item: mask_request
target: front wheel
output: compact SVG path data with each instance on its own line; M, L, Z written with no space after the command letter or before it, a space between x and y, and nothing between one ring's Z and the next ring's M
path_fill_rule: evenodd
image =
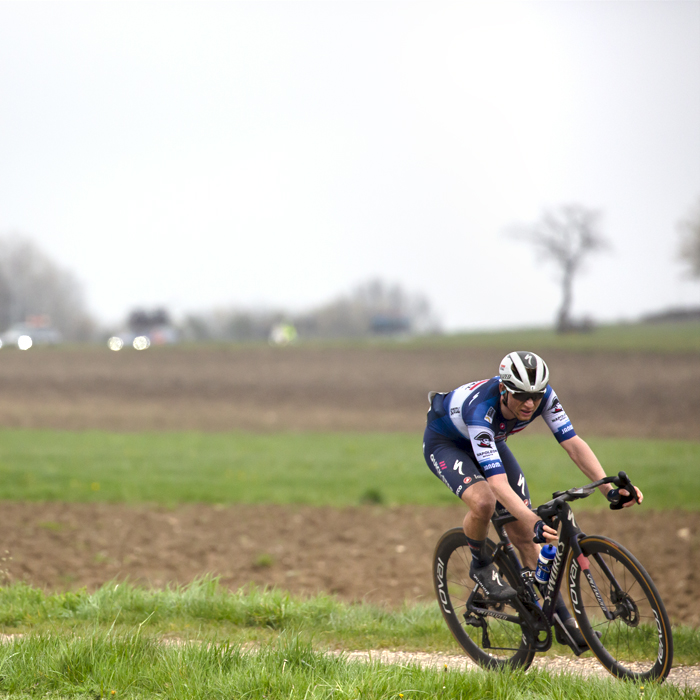
M619 544L607 538L598 536L585 536L578 541L584 557L574 558L571 553L567 566L570 600L581 631L592 651L606 669L619 678L641 681L654 680L663 681L671 670L673 655L673 641L670 623L662 601L654 584L648 574L632 554Z
M517 611L507 603L487 603L469 576L469 572L472 556L465 534L460 527L445 532L436 546L433 563L433 579L436 593L442 614L454 637L470 657L482 667L494 669L506 666L527 668L535 656L525 643ZM519 587L518 575L510 561L500 551L494 561L502 576L515 588ZM490 555L494 553L496 547L492 540L486 540Z

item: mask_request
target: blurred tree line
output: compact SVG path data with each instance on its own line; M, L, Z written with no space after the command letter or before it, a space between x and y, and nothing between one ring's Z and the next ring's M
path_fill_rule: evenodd
M346 294L305 312L291 313L281 309L256 310L232 308L190 313L180 323L172 324L166 310L158 310L164 316L159 322L160 326L177 325L184 340L265 341L274 336L274 330L282 325L293 327L295 336L306 339L358 338L426 334L440 332L439 324L426 296L407 292L399 285L376 279L362 283ZM74 274L58 266L29 239L16 233L0 237L0 332L33 319L34 323L48 323L68 341L86 341L100 336L98 325L88 312L82 288ZM539 261L555 264L562 293L562 301L556 317L555 327L561 332L579 329L571 314L573 280L582 272L584 262L591 254L610 246L598 231L599 213L579 205L567 205L555 210L545 211L539 221L529 225L512 227L508 234L532 245ZM694 207L679 224L680 242L678 253L690 277L700 280L700 197ZM132 314L126 324L135 329L144 325ZM156 322L149 318L149 328Z
M439 328L427 298L420 295L408 293L398 285L390 285L378 279L360 285L348 294L309 311L295 314L282 310L247 310L234 308L191 313L178 323L174 323L165 308L151 313L136 309L125 319L125 326L135 332L146 332L156 327L178 327L183 339L198 341L214 340L235 341L268 341L275 327L281 324L291 324L301 338L346 338L434 332ZM8 234L0 238L0 332L19 325L49 325L60 333L64 340L75 341L95 340L104 335L88 312L82 287L75 276L55 263L30 240L20 234Z
M231 309L189 314L181 326L185 338L192 340L260 341L269 339L274 328L282 324L291 324L300 338L308 339L359 338L369 337L424 334L439 332L439 323L427 299L419 294L410 294L398 285L392 285L377 278L359 285L348 294L306 312L291 313L280 310L251 310Z
M680 222L679 227L681 238L679 251L680 259L687 267L687 271L690 277L700 279L700 196L698 196L694 205L687 217Z
M76 277L69 271L58 266L31 241L23 236L14 234L0 237L0 331L4 331L13 326L29 322L38 325L50 325L60 333L65 340L82 341L90 339L94 333L95 325L87 310L82 289Z

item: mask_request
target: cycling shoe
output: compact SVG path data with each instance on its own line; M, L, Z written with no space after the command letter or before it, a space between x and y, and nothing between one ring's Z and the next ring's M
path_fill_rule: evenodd
M516 591L503 579L501 574L493 563L477 568L472 563L469 574L472 579L477 583L484 593L485 597L490 600L501 602L515 597Z

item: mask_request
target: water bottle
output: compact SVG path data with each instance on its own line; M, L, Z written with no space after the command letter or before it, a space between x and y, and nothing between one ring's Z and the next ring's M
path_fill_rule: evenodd
M556 546L549 544L543 546L540 552L535 573L535 578L539 584L543 584L547 583L549 579L553 560L554 560L557 551Z

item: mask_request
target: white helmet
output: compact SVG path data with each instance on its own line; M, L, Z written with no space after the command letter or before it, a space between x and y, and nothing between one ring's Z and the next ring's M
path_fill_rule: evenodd
M547 386L549 378L549 371L545 362L535 353L522 351L508 353L501 362L499 369L500 380L511 393L517 392L538 393L543 394Z

